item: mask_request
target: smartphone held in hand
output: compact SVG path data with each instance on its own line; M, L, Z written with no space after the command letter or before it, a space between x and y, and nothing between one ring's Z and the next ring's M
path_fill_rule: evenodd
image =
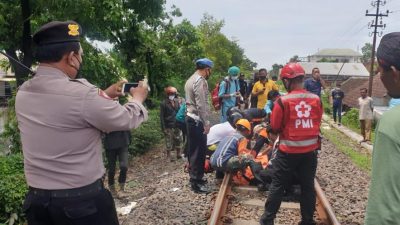
M137 88L139 83L124 83L122 87L123 92L125 93L129 93L131 88L133 87L135 88L136 86Z

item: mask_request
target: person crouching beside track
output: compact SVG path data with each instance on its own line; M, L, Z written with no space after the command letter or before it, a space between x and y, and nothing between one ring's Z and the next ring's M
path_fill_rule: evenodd
M251 126L250 122L246 119L238 119L235 123L236 133L222 139L213 155L211 157L211 166L218 171L237 173L233 177L234 184L245 185L250 183L255 177L260 184L262 181L258 174L263 169L261 165L267 166L269 160L265 154L260 158L259 162L254 161L259 152L251 148L250 141L252 137ZM249 165L250 169L246 169Z
M292 178L295 171L297 171L300 177L301 195L300 203L302 220L299 225L310 225L315 224L313 217L315 208L316 198L314 187L314 181L317 165L317 151L320 147L320 141L319 137L321 120L323 111L320 99L317 95L310 93L303 89L304 70L298 63L289 63L282 68L280 76L288 93L288 94L281 97L276 102L271 115L271 128L270 132L279 136L279 143L278 150L274 159L274 172L272 175L272 182L269 188L269 194L265 206L265 211L260 220L260 225L273 225L276 214L280 207L285 188L287 188Z

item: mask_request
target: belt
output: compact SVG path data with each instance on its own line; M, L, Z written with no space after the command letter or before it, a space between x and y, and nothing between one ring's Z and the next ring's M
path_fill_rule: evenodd
M29 192L35 195L42 196L58 198L75 197L79 197L88 195L93 194L95 194L104 189L103 182L100 178L93 183L82 187L70 189L54 190L50 190L40 189L32 187L29 187Z
M200 117L197 115L193 113L189 113L188 111L187 116L195 120L196 121L201 121Z

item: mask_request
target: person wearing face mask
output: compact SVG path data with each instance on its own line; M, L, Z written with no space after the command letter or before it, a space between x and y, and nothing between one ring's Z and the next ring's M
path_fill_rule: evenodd
M256 82L253 87L252 92L252 96L257 97L257 108L260 109L264 109L265 106L267 101L267 98L269 91L273 90L278 91L279 89L275 82L272 80L267 78L267 70L263 68L261 70L260 68L258 75L259 81Z
M237 98L240 97L240 88L238 80L240 70L237 66L233 66L229 68L228 73L228 77L226 77L222 82L221 80L218 96L222 99L222 103L220 121L222 123L227 121L227 112L229 108L236 106L237 102Z
M209 103L209 93L207 80L211 75L211 71L213 67L213 62L206 58L196 60L196 72L185 82L185 95L187 110L185 121L187 129L188 147L188 153L190 183L191 189L196 193L209 193L209 190L206 186L207 181L203 179L204 173L204 166L206 158L207 144L207 135L210 129L210 123L209 116L210 112Z
M171 151L176 150L176 158L179 159L181 158L182 138L182 133L177 123L176 119L176 115L179 109L180 109L180 105L179 100L176 95L176 88L170 86L165 88L166 97L161 103L160 107L160 111L161 129L164 134L166 146L166 155L168 159L172 161L170 154Z
M102 134L114 131L129 130L136 128L148 118L148 112L142 104L147 97L148 91L147 85L139 81L139 86L130 90L132 97L126 104L122 105L112 99L123 95L121 86L124 81L120 81L103 91L84 79L76 79L83 60L83 52L79 41L82 34L82 30L79 24L73 21L53 21L42 26L33 36L33 40L36 46L36 59L40 62L35 76L23 84L17 92L15 106L24 157L24 172L29 189L23 206L28 224L88 224L111 225L119 224L114 201L109 191L104 188L102 178L105 172L102 156Z

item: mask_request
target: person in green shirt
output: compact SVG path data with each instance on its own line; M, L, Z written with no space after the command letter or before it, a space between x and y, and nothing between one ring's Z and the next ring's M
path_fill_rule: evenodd
M365 225L396 225L400 224L400 134L400 107L397 106L384 113L381 118L377 127L372 159L372 165L371 180L365 221ZM377 51L377 55L381 80L387 90L389 96L396 98L400 98L400 32L388 33L382 38Z

